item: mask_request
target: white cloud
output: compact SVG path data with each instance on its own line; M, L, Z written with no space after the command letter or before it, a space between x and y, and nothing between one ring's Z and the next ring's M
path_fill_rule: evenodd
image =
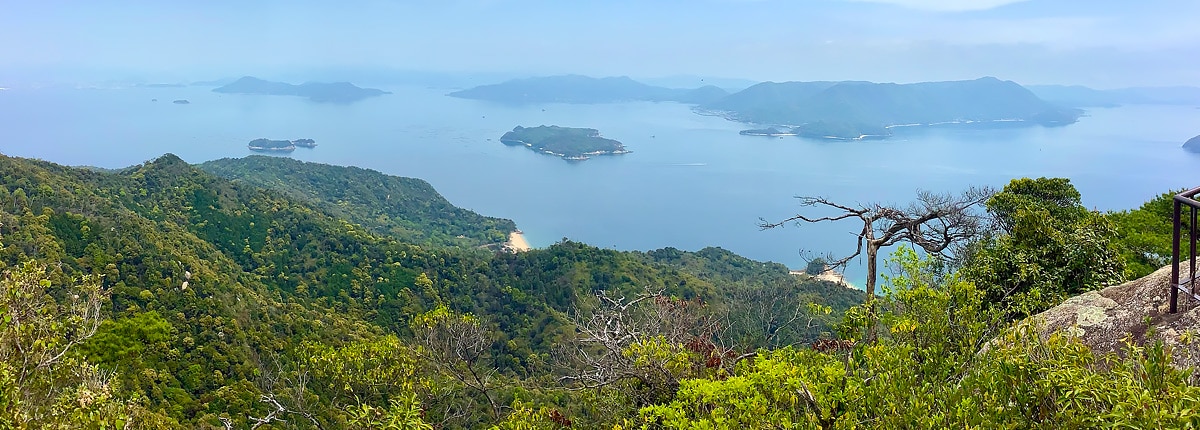
M1009 4L1022 2L1028 0L847 0L854 2L864 2L890 4L915 9L938 11L946 11L955 12L964 11L985 10Z

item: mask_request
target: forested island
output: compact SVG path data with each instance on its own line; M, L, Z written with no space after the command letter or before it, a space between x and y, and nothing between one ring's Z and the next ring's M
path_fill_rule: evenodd
M272 82L249 76L245 76L229 84L213 89L213 92L232 94L299 96L317 102L348 103L391 93L382 90L370 88L362 88L347 82L324 83L312 82L297 85L281 82Z
M1083 112L1077 109L1060 107L1044 101L1025 88L1013 82L989 77L968 81L932 82L909 84L886 84L867 82L806 82L762 83L697 108L703 113L720 115L732 120L760 124L773 124L778 128L789 128L799 136L815 138L848 139L885 138L892 135L892 128L911 126L994 127L1021 125L1059 126L1074 123Z
M292 152L298 147L315 148L317 145L313 139L281 140L275 140L263 138L259 138L253 140L248 143L248 148L253 151L264 152Z
M296 150L296 145L289 140L275 140L263 138L259 138L253 140L248 143L248 148L253 151L268 152L290 152Z
M601 137L598 130L587 128L574 128L542 125L535 127L526 127L518 126L501 136L500 141L508 145L522 145L536 151L574 161L581 161L597 155L616 155L629 153L620 141Z

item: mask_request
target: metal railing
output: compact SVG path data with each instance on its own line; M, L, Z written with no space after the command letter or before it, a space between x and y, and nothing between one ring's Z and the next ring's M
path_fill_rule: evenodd
M1178 299L1180 291L1196 301L1200 301L1200 291L1196 287L1197 276L1196 272L1197 216L1200 211L1200 202L1195 199L1196 194L1200 194L1200 186L1175 195L1173 199L1173 226L1172 265L1170 299L1170 312L1175 314L1178 310ZM1187 210L1188 220L1187 226L1189 247L1188 252L1189 265L1187 279L1181 283L1180 276L1180 263L1184 215L1185 205Z

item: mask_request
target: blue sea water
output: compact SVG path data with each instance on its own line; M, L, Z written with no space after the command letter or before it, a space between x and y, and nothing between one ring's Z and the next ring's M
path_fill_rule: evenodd
M203 87L101 89L47 88L0 90L0 153L68 164L115 168L133 165L171 152L192 163L249 155L245 142L258 137L277 139L315 138L319 147L297 150L290 156L302 160L364 167L427 180L454 204L486 214L515 220L534 246L546 246L564 238L621 250L646 250L669 246L690 250L716 245L755 259L802 267L799 249L838 254L853 251L856 227L852 221L759 231L758 219L781 220L799 211L794 195L819 195L843 203L910 202L917 190L956 191L972 185L1002 186L1014 177L1069 177L1083 195L1086 206L1101 210L1132 208L1164 191L1200 185L1200 156L1182 151L1180 144L1200 132L1200 110L1193 106L1138 105L1090 110L1077 124L1056 128L1033 127L978 130L948 128L904 128L889 140L848 142L741 136L744 125L694 113L687 104L642 102L592 105L555 104L515 106L446 97L445 90L410 87L388 88L393 94L350 104L315 103L299 97L224 95ZM620 140L634 153L573 163L498 142L499 136L516 125L544 125L597 128L606 137ZM862 271L857 265L847 275L861 285ZM190 104L172 104L174 99L188 99Z

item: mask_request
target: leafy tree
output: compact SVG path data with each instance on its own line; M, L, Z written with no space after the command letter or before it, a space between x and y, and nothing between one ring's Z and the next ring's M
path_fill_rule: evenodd
M814 275L814 276L823 274L826 270L826 267L828 263L823 257L817 257L810 260L806 266L805 272L810 275Z
M7 428L109 428L122 427L133 420L135 402L121 397L125 395L111 374L77 356L76 347L94 334L101 322L100 309L107 296L97 277L89 277L64 292L66 305L60 305L51 296L53 287L46 274L46 267L33 262L27 262L5 273L0 281L0 426Z
M1005 189L987 202L987 207L999 226L999 232L981 240L973 246L962 268L963 276L986 290L988 301L1015 318L1039 312L1071 296L1121 281L1124 273L1124 263L1114 242L1117 234L1112 223L1106 216L1086 210L1080 202L1079 194L1066 179L1024 179L1013 180Z
M1161 194L1136 209L1111 212L1106 215L1114 224L1116 232L1115 242L1126 265L1125 278L1136 279L1147 275L1170 263L1172 254L1173 216L1173 198L1180 190ZM1191 251L1185 246L1180 249L1184 257ZM1190 230L1184 228L1181 232L1186 241ZM1191 221L1184 219L1185 224Z

